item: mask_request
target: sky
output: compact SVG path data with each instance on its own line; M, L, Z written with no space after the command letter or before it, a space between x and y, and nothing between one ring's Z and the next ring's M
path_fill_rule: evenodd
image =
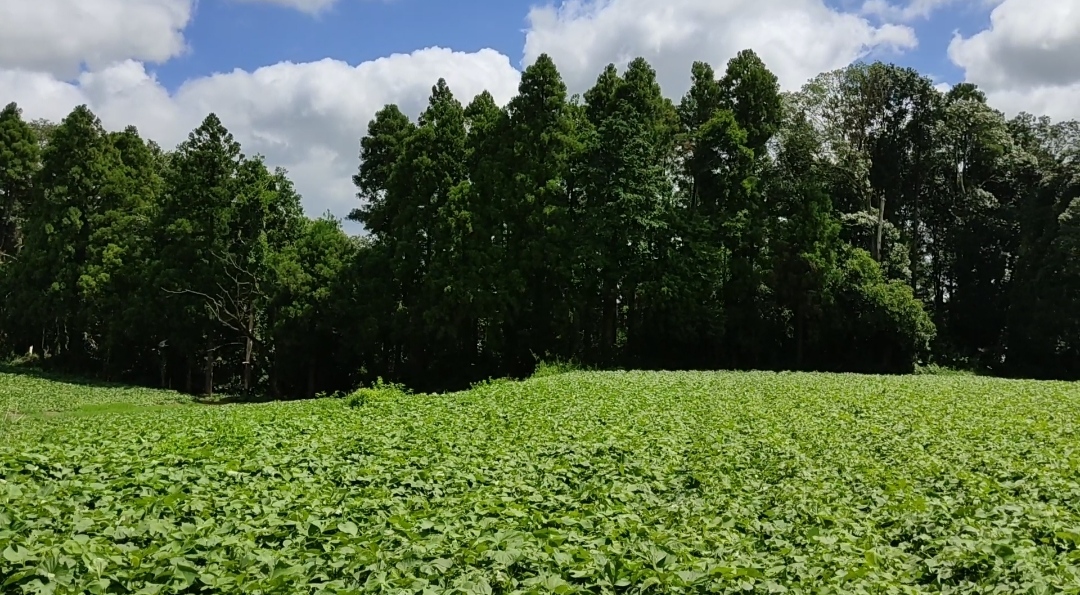
M814 75L861 60L881 60L915 68L943 87L967 80L981 86L994 106L1011 116L1022 110L1063 120L1080 114L1080 0L552 0L259 0L5 0L0 3L0 106L15 100L27 118L61 119L76 105L87 104L110 130L132 125L164 147L173 148L211 111L217 114L249 154L262 154L269 165L286 167L303 197L307 214L344 216L358 204L350 178L358 166L358 145L375 110L394 102L413 118L423 109L433 84L442 76L464 104L485 88L501 103L514 96L521 70L543 53L551 54L572 93L586 91L605 65L643 56L654 66L665 93L676 100L688 89L690 66L695 59L710 62L719 71L740 49L755 49L786 89L797 89Z

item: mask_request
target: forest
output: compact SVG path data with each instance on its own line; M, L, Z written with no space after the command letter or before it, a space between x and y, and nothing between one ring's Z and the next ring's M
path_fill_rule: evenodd
M583 95L570 95L553 61L545 55L524 70L517 95L503 106L486 92L468 100L456 97L443 79L434 84L427 107L415 120L391 104L376 113L358 144L355 219L366 232L352 237L332 215L308 218L287 172L246 153L213 113L177 147L164 149L135 130L108 131L87 106L78 106L60 122L28 121L14 102L0 111L0 354L57 371L205 394L250 393L284 398L313 396L383 379L423 390L453 389L485 378L527 376L540 360L601 369L749 369L907 373L928 365L1010 377L1076 379L1080 373L1080 125L1027 114L1005 117L970 83L940 91L929 78L911 69L875 61L820 74L796 92L782 92L777 79L755 53L745 49L718 71L702 61L692 65L690 90L678 101L665 95L645 59L606 67Z

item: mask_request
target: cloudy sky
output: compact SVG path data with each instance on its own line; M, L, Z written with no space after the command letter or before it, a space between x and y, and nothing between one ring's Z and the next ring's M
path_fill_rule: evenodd
M520 69L545 52L553 56L573 92L586 90L605 64L644 55L657 70L666 93L677 98L688 88L690 62L705 59L719 68L741 48L754 48L787 88L797 88L811 76L862 59L880 59L915 67L941 84L971 81L983 87L994 105L1010 114L1023 110L1059 118L1080 118L1080 4L1077 0L595 0L568 0L551 4L522 0L55 0L7 0L0 3L0 105L16 100L28 118L60 119L77 104L87 103L110 129L132 124L167 148L174 146L210 111L216 112L249 153L262 153L270 164L286 166L303 195L307 213L345 215L356 203L350 177L357 165L358 141L375 110L392 101L414 116L422 109L432 85L441 75L464 103L485 88L502 102L514 94Z

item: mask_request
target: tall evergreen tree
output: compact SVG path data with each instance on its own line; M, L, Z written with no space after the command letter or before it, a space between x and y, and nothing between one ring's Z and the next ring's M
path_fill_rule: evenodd
M509 364L515 370L526 370L532 363L531 354L543 356L563 352L576 342L580 320L574 314L572 301L575 256L572 247L572 234L578 221L580 192L570 171L581 150L565 85L551 58L544 53L523 72L518 91L507 107L508 124L506 141L510 150L502 155L508 159L502 166L512 173L508 188L511 198L503 212L507 222L507 262L512 264L506 278L513 283L506 290L525 299L511 301L504 337Z
M727 63L725 73L719 84L721 91L722 105L733 113L741 128L747 132L746 146L759 157L763 156L766 146L779 129L783 118L778 79L766 66L753 50L746 49L741 51Z
M84 105L75 108L57 127L42 155L42 166L38 179L41 196L25 209L24 249L19 258L15 279L23 288L17 300L24 319L20 326L31 333L23 339L38 345L42 351L60 355L77 366L84 365L87 358L99 348L92 332L90 304L94 290L94 278L86 273L94 255L97 234L101 233L109 214L123 204L116 178L120 162L116 147L111 143L98 118Z
M754 157L752 163L727 175L722 201L718 206L718 216L730 264L723 293L727 316L724 344L726 363L740 367L768 365L767 356L775 351L765 338L775 334L776 321L769 318L763 294L768 256L767 229L776 216L775 209L765 194L762 182L769 158L764 149L780 126L782 115L782 103L776 78L753 52L746 50L730 60L723 78L720 82L725 106L742 133L741 147L723 146L738 136L724 114L718 115L701 129L705 144L716 146L718 154L736 156L743 150Z
M802 114L792 113L780 134L778 158L768 190L776 203L777 220L773 232L773 247L770 252L771 277L769 284L776 303L782 310L782 316L787 322L782 344L793 345L783 363L799 369L822 366L826 361L807 361L808 350L827 333L826 318L833 303L832 292L838 282L837 266L840 226L826 191L822 173L820 141Z
M111 178L114 197L110 206L93 215L94 230L91 236L87 262L82 281L87 296L88 332L99 346L100 354L96 357L106 374L124 373L134 369L153 367L158 338L152 330L156 327L155 295L151 292L148 275L155 248L152 241L153 211L163 188L162 172L153 146L146 143L133 126L109 135L108 139L116 151L115 169Z
M11 259L17 254L21 241L20 235L23 213L32 200L33 180L39 165L39 147L36 136L31 126L22 119L20 108L14 103L10 103L0 111L0 265Z
M186 391L194 391L197 385L208 395L214 390L214 368L221 348L235 344L221 326L222 312L215 312L211 297L218 293L223 280L238 273L229 251L231 241L230 224L236 177L243 161L239 145L215 114L209 114L176 150L171 159L157 221L162 247L156 269L156 284L169 295L165 303L168 325L165 341ZM196 385L195 372L202 368L201 384Z

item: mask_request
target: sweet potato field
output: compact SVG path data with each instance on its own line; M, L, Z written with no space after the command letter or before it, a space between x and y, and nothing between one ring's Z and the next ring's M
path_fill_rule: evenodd
M250 405L199 405L168 393L88 387L0 375L0 593L875 593L1080 593L1080 389L1070 384L955 377L880 377L826 374L577 372L514 382L495 382L450 395L409 395L383 389L358 398Z

